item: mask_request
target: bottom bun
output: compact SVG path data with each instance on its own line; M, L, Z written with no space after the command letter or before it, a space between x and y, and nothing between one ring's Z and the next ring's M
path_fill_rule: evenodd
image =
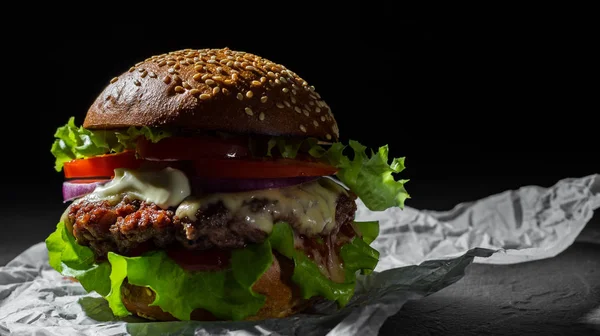
M283 318L305 310L315 303L314 299L307 300L302 298L300 289L291 279L294 267L293 261L274 252L273 264L258 280L252 288L255 292L266 296L266 301L262 308L254 315L248 317L244 320L259 320L273 318ZM121 288L121 298L126 308L132 313L147 319L162 321L176 321L179 320L157 306L148 306L155 300L155 294L150 288L129 284L125 279ZM191 315L191 320L206 321L220 320L207 310L201 309L195 309Z

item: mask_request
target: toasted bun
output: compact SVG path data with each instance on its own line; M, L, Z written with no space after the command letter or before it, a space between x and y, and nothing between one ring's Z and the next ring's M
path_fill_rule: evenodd
M302 299L299 287L291 281L294 266L290 260L280 255L275 252L272 265L254 285L252 290L266 297L266 302L256 315L250 316L245 320L259 320L271 318L283 318L299 312L311 306L316 301ZM121 290L122 301L127 309L132 313L148 319L163 321L174 321L178 319L156 306L148 306L155 300L155 293L149 288L132 285L124 281ZM209 312L203 309L195 309L191 315L191 319L201 321L213 321L218 319Z
M308 83L286 67L249 53L234 51L226 49L181 50L151 57L135 65L118 77L113 78L110 83L97 98L87 113L83 126L90 129L107 129L134 126L167 127L254 134L314 137L326 141L338 140L339 134L337 123L329 107Z

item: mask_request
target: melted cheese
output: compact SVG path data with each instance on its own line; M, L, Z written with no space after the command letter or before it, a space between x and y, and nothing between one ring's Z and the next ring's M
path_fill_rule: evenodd
M182 171L168 167L160 171L147 171L123 169L115 169L115 177L109 182L103 185L96 187L93 193L89 195L88 199L92 199L107 200L112 203L119 200L122 194L126 194L130 197L143 201L155 203L161 208L176 207L186 198L190 195L191 191L189 180Z
M192 221L196 220L196 214L201 207L220 202L227 208L234 217L243 220L247 223L269 234L272 229L275 219L291 217L296 218L296 230L305 235L328 234L335 226L335 215L338 195L347 192L343 187L327 178L321 178L314 181L299 185L283 188L259 190L255 191L232 193L218 193L197 197L191 197L185 200L176 210L176 215L180 218L188 217ZM267 207L252 211L248 202L254 199L266 199L270 202Z

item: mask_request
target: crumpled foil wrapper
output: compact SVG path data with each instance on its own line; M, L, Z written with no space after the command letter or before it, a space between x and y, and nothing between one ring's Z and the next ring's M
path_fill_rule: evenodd
M86 293L80 285L65 279L48 265L47 252L43 243L34 245L0 269L0 335L211 335L375 335L387 318L397 313L407 301L422 298L456 282L464 276L465 268L473 262L497 264L517 263L553 257L572 244L600 204L600 175L565 179L550 188L529 186L513 191L508 191L473 202L457 205L453 210L444 212L394 208L381 212L371 212L359 201L357 221L380 220L380 236L371 245L382 253L375 273L359 278L356 295L346 307L339 309L332 303L322 303L309 312L288 318L248 322L151 322L132 316L120 319L113 316L105 300L95 293Z

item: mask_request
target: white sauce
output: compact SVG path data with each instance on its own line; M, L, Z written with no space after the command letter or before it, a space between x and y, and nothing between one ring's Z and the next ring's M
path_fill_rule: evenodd
M160 171L146 171L125 169L121 168L115 169L115 177L109 182L103 185L96 187L90 198L103 199L110 199L120 194L125 193L131 197L142 201L151 202L157 204L160 208L176 207L186 198L191 194L191 190L189 180L182 171L168 167Z

